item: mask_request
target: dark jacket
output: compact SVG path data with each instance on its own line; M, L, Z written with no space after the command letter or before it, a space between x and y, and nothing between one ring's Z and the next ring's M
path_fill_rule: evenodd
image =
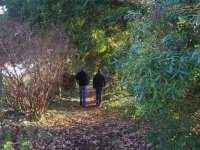
M94 76L93 81L93 88L100 87L105 87L106 83L104 76L100 73L98 73Z
M84 71L83 70L79 72L78 72L76 76L76 80L80 81L79 82L79 84L78 82L79 86L85 86L89 84L89 78L88 74Z

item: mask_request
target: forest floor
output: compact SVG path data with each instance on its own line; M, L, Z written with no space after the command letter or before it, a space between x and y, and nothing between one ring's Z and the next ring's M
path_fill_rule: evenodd
M78 98L67 99L61 98L52 102L45 113L41 120L36 122L28 121L25 117L9 112L5 113L1 118L0 135L0 145L5 149L10 146L12 150L16 149L20 149L53 150L59 149L68 150L96 150L100 149L105 150L116 150L120 149L133 150L145 150L156 149L152 144L146 142L141 133L143 132L140 130L133 130L133 123L131 119L125 117L119 113L109 114L105 112L102 106L97 106L95 101L94 92L90 86L88 90L87 102L87 106L85 109L79 106ZM9 143L9 141L13 143Z

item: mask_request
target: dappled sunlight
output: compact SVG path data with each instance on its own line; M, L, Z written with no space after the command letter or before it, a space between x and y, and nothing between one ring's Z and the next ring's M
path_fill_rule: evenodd
M80 17L75 18L71 19L72 22L74 26L78 26L81 27L84 23L85 21L86 20ZM66 24L68 23L67 21Z
M200 4L198 0L185 1L151 0L65 0L58 1L50 0L38 0L34 1L28 0L0 0L0 149L7 150L112 150L172 150L196 150L200 148L200 52L199 35L200 31L199 16ZM96 74L103 73L103 78L96 82ZM83 69L86 73L79 75L78 71ZM101 80L105 82L102 85Z
M102 30L94 29L91 31L91 35L92 39L96 42L95 50L96 48L97 53L101 54L102 53L106 51L107 49L107 47L105 37L105 32Z
M105 32L103 30L93 29L91 32L92 39L93 38L96 40L102 39L105 35Z
M31 142L31 149L48 149L54 147L62 149L85 148L87 143L87 149L100 148L109 148L113 149L119 147L124 148L132 146L134 144L133 140L135 141L142 140L138 133L133 135L129 133L131 122L122 118L118 116L111 116L107 115L103 112L102 108L94 105L95 101L94 100L87 102L88 105L86 109L81 108L77 103L77 101L60 100L53 103L55 104L49 107L52 109L49 109L43 114L41 119L37 122L33 121L29 121L22 117L20 122L12 122L12 126L9 127L10 122L7 125L13 133L14 139L16 137L25 139L24 143L25 142L30 143L26 146L29 147ZM17 143L15 146L20 147ZM65 106L67 111L64 110ZM70 107L71 104L74 107ZM4 130L6 127L4 125ZM52 107L55 106L55 108Z

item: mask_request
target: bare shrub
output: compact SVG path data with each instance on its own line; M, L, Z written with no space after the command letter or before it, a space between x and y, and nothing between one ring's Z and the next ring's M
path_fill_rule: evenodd
M63 34L62 28L54 28L48 32L45 36L42 37L34 36L34 32L31 32L25 25L21 25L15 24L9 22L2 25L0 31L0 50L4 52L4 62L2 66L3 80L3 92L5 96L6 104L18 111L27 113L31 113L36 115L44 111L49 102L55 94L56 88L60 80L64 70L70 63L70 61L73 56L73 52L68 49L68 40Z

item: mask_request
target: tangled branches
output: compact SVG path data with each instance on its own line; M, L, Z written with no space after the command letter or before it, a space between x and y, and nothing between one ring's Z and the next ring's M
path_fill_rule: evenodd
M33 36L33 32L30 31L27 27L23 25L19 26L15 25L11 26L2 26L0 34L0 49L4 54L2 58L1 57L2 62L3 86L3 92L7 105L16 110L20 112L31 113L36 115L44 111L49 102L53 97L57 90L57 86L61 78L64 69L69 65L71 57L73 56L73 53L68 50L68 41L66 37L62 35L61 30L51 30L47 35L43 37ZM15 27L16 31L14 33L13 31Z

